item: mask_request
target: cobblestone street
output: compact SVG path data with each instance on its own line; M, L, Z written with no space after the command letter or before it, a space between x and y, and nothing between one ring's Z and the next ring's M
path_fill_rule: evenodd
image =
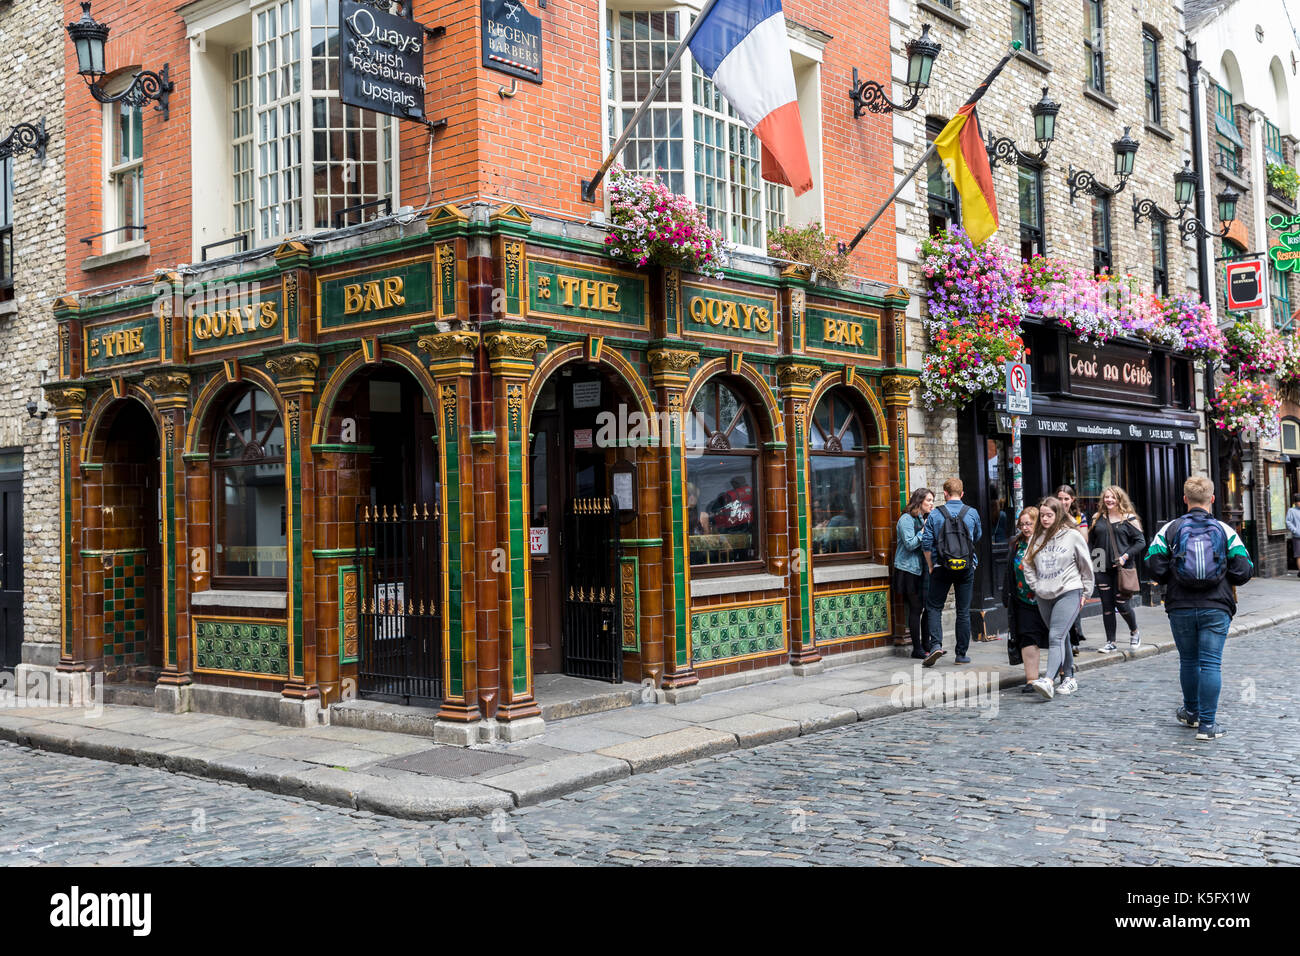
M1177 656L1169 654L1085 674L1077 696L1045 702L1014 689L1001 695L997 708L928 708L635 777L508 814L439 824L407 822L159 771L0 746L0 864L474 864L531 862L874 863L1300 864L1300 719L1300 694L1293 679L1298 626L1288 625L1229 641L1221 712L1231 734L1216 742L1199 742L1172 719L1178 702Z

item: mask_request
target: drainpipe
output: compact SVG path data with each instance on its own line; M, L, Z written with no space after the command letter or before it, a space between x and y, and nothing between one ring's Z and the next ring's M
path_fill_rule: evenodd
M1196 217L1202 223L1206 223L1206 183L1208 171L1204 168L1203 157L1202 107L1200 101L1199 69L1202 62L1196 56L1196 44L1188 38L1184 50L1188 80L1192 161L1197 180L1195 197ZM1215 489L1215 517L1221 517L1223 496L1220 492L1220 483L1219 436L1207 408L1203 413L1205 419L1209 476ZM1199 230L1196 241L1197 248L1199 292L1201 299L1217 313L1210 292L1210 270L1212 266L1209 239ZM1213 362L1208 360L1205 364L1205 392L1207 399L1213 395L1215 372Z

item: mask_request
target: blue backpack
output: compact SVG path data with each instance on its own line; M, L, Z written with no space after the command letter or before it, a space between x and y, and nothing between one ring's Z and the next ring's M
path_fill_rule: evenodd
M1194 590L1205 590L1213 587L1225 578L1227 570L1227 536L1218 521L1205 512L1197 512L1183 517L1171 531L1172 572L1175 580L1184 587Z

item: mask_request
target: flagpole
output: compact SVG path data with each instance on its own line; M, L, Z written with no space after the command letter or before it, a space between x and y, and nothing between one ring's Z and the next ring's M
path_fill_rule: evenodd
M654 100L662 90L668 77L678 64L691 41L718 0L706 0L705 4L672 54L666 66L655 82L649 94L639 106L629 121L625 124L622 132L591 179L582 181L582 199L586 202L594 202L596 190L619 153Z
M896 188L860 230L848 246L846 251L851 252L869 232L879 218L894 201L923 165L935 151L936 145L932 142L909 172L905 175ZM984 94L989 86L1011 60L1017 58L1022 51L1020 43L1015 41L1011 52L1002 58L964 104L962 108L975 104Z

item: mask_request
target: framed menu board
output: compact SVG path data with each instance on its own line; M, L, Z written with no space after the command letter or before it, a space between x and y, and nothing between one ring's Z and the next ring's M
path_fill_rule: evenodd
M1268 488L1268 529L1270 534L1282 533L1286 531L1285 518L1288 505L1284 467L1282 463L1267 463L1266 468Z

